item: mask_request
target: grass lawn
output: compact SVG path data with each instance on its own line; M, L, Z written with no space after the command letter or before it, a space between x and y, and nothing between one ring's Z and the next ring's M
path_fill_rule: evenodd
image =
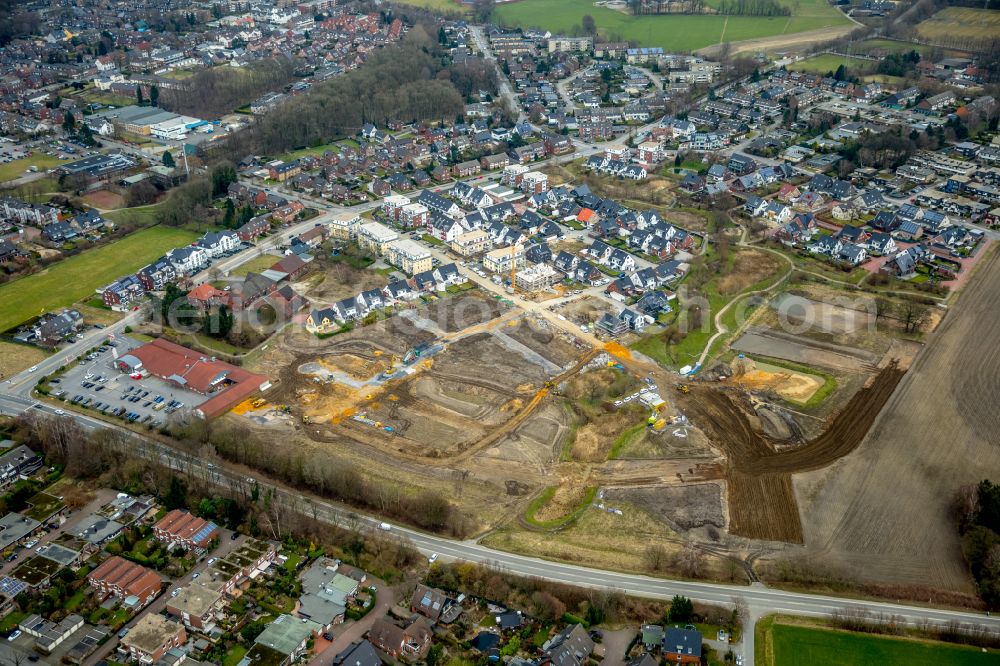
M4 182L16 179L25 175L28 168L32 166L37 167L38 171L42 172L58 166L66 162L55 157L47 155L43 153L36 153L31 156L5 163L0 165L0 182Z
M339 153L339 148L335 143L331 143L313 147L308 147L288 152L276 158L285 161L290 161L305 156L310 155L321 156L325 151L329 150L335 153Z
M225 654L222 660L222 666L237 666L240 662L247 652L247 648L241 645L237 644Z
M965 7L947 7L921 23L917 27L917 33L919 37L929 40L946 40L946 43L957 43L963 40L977 41L991 39L1000 33L1000 11Z
M175 80L183 80L194 76L195 72L190 70L185 70L182 69L178 70L171 70L163 74L164 77Z
M70 597L65 600L63 607L66 611L71 612L75 611L85 600L85 587L78 590Z
M20 622L28 617L28 613L15 610L5 616L0 621L0 632L6 633L12 631Z
M421 235L422 240L434 246L443 246L444 242L437 238L433 236L428 234Z
M158 210L158 203L153 205L130 208L124 208L103 213L103 217L107 218L117 224L131 223L140 226L150 226L156 223L156 217Z
M589 0L524 0L497 5L496 14L500 22L506 25L525 28L538 27L567 35L580 26L584 15L592 15L602 37L615 41L635 41L641 46L662 47L669 51L689 51L726 41L732 42L845 25L849 20L824 0L803 0L793 4L793 15L789 17L729 17L717 15L682 15L634 16L595 5Z
M268 254L263 254L252 258L229 273L230 276L241 277L245 277L248 272L260 272L268 269L281 258Z
M14 375L44 360L49 355L44 351L35 347L3 341L0 341L0 377L6 377Z
M973 666L997 663L1000 653L995 650L984 652L978 648L905 637L892 637L863 634L826 628L797 618L778 618L763 619L757 626L756 663L762 666L810 666L818 664L878 664L882 666L909 665L924 665Z
M296 568L303 558L303 556L299 554L295 553L288 553L287 556L288 558L285 562L283 566L285 570L291 573L295 573Z
M0 302L5 303L0 313L0 331L5 331L43 312L68 306L91 295L97 289L106 285L122 275L132 273L162 255L166 250L189 243L199 236L187 230L156 226L132 234L120 240L71 257L40 272L8 283L0 287Z
M819 54L788 66L788 70L820 74L836 71L841 64L848 69L863 73L867 73L874 70L877 62L858 58L853 58L829 54Z

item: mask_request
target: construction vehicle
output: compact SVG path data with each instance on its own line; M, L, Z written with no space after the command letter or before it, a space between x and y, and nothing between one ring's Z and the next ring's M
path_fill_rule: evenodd
M690 387L686 384L677 384L676 387L677 390L682 393L687 394L690 392Z

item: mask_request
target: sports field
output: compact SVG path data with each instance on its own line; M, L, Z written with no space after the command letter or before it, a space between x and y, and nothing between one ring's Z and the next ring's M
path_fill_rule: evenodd
M762 666L811 666L833 664L877 664L881 666L976 666L999 663L1000 653L995 650L984 652L978 648L910 638L873 635L823 628L795 618L779 618L762 619L758 624L756 642L756 663Z
M921 38L949 45L965 40L979 41L993 39L1000 31L1000 11L962 7L946 7L917 26L917 33Z
M594 18L601 36L614 41L633 41L642 46L661 47L669 51L688 51L723 42L733 42L846 25L850 22L845 16L824 0L801 0L793 4L793 15L789 17L729 17L713 15L683 15L635 16L598 6L587 0L521 0L496 6L496 14L500 22L509 26L526 28L537 27L556 32L569 34L581 25L583 16L589 14Z
M133 272L162 255L166 250L186 244L197 238L197 234L186 230L158 226L136 232L120 240L80 254L53 265L42 272L0 286L0 331L5 331L43 312L68 306L93 294L95 290L126 274Z

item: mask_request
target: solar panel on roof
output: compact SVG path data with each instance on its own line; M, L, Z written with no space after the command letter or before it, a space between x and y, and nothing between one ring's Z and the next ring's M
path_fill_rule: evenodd
M15 597L26 589L28 585L22 581L9 577L4 577L0 582L0 594L11 598Z
M193 539L194 542L197 543L203 540L209 536L213 531L217 529L216 524L209 522L200 530L196 534Z

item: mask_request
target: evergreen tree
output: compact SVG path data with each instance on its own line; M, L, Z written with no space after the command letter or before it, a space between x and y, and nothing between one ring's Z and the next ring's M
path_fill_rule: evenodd
M223 226L227 228L234 228L236 220L236 212L235 205L231 199L227 198L224 218L223 222Z
M165 151L162 159L163 165L169 168L175 168L176 164L174 159L170 151Z
M70 133L74 131L75 127L75 119L73 115L72 111L67 111L64 115L63 124L63 128L66 132Z
M153 85L150 89L150 102L151 106L158 106L159 90L157 86Z
M141 86L137 84L136 89L136 98L138 106L144 106L144 97Z

